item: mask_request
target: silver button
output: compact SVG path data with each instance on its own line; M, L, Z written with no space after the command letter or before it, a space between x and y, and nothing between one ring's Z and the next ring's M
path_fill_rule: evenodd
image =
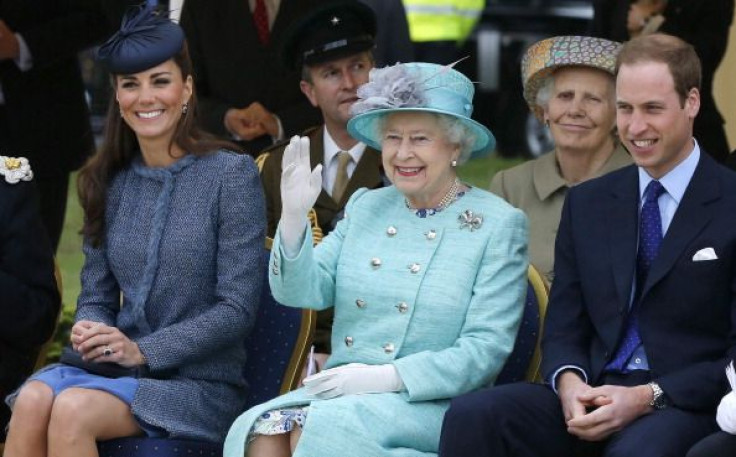
M427 240L434 240L436 237L436 232L435 230L431 230L425 233L425 238L426 236Z
M396 305L396 307L400 313L405 313L409 308L408 304L405 302L401 302Z
M353 344L353 337L349 336L346 336L344 340L346 346L351 347Z
M274 275L278 276L279 274L279 269L274 266L272 269L272 271L273 275Z
M357 307L362 308L366 306L366 302L364 300L360 299L356 299L356 301L355 302Z
M387 343L383 345L383 349L386 354L390 354L394 352L395 348L394 344L392 343Z
M387 235L390 237L392 237L396 235L397 234L397 230L396 227L392 226L389 226L386 231Z
M380 258L375 257L371 259L371 266L374 268L378 268L381 266L382 262Z
M418 273L421 269L421 266L417 263L413 263L408 267L410 271L410 272L414 274Z

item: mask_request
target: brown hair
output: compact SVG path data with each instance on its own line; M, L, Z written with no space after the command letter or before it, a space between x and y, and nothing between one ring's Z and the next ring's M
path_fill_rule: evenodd
M700 89L702 76L701 64L695 50L691 45L677 37L661 33L645 35L632 39L624 44L617 58L616 69L617 74L622 65L631 65L646 62L657 62L666 64L673 78L676 91L683 107L691 89Z
M96 154L91 157L79 172L77 187L81 205L84 211L84 224L81 232L95 246L99 246L104 238L104 224L107 193L110 184L117 173L128 166L138 153L139 147L135 133L121 117L115 98L116 75L112 74L110 79L114 89L108 108L103 142ZM205 155L220 148L241 152L239 147L232 143L220 140L198 128L195 121L197 110L196 94L193 87L192 94L188 102L188 109L179 120L171 140L170 147L175 144L188 154ZM192 74L192 65L185 42L182 49L172 58L181 71L184 81Z

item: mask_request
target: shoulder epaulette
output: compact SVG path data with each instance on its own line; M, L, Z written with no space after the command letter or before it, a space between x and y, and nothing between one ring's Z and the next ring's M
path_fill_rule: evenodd
M0 173L9 184L15 184L22 180L23 181L29 181L33 179L33 174L28 159L24 157L12 157L0 156Z

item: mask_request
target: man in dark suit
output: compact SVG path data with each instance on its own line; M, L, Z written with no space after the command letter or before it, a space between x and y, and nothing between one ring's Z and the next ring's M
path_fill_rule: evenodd
M369 7L353 0L342 0L314 10L290 29L285 48L285 58L302 71L301 90L312 105L321 110L325 124L302 133L310 138L310 151L312 167L323 164L323 189L314 206L319 226L325 234L332 230L343 214L343 210L351 194L360 187L376 188L384 185L380 153L351 137L347 130L347 123L351 116L350 109L356 100L358 87L368 81L368 75L373 65L372 49L376 30L375 16ZM266 199L269 236L273 237L281 215L281 199L280 190L283 152L288 143L283 143L265 151L258 160L262 163L262 180ZM318 315L315 349L320 353L329 353L332 321L332 308Z
M544 331L542 370L548 385L516 384L501 386L456 399L446 417L440 455L513 456L568 456L584 449L588 455L625 456L683 456L696 441L716 430L715 408L726 390L725 366L736 353L736 229L736 174L715 163L692 137L692 126L700 106L700 64L692 46L673 36L657 34L636 38L625 44L617 60L617 125L621 141L630 152L635 164L570 189L564 207L555 249L555 275Z
M0 153L26 155L35 169L37 186L39 190L42 219L55 249L62 231L66 205L69 173L78 168L93 150L94 145L77 53L105 37L108 26L96 0L0 0L0 108Z
M214 3L208 0L185 0L181 13L181 25L185 31L193 64L201 113L199 117L206 130L230 139L240 140L248 153L255 155L278 139L286 138L320 122L319 112L310 106L299 91L299 70L283 66L280 53L285 31L291 23L307 14L321 0L282 0L278 3L267 0L225 0ZM254 19L262 10L268 27L263 36L259 34Z
M694 126L694 134L705 151L721 163L724 163L730 151L723 125L724 120L718 109L713 96L713 81L715 73L723 58L728 44L729 31L734 15L734 0L668 0L661 14L664 20L657 31L676 36L693 45L701 61L702 68L701 101L701 108ZM594 18L590 34L622 42L628 40L627 19L631 2L627 0L594 0Z
M53 254L38 213L36 193L32 182L28 182L32 176L27 164L18 159L1 156L0 161L0 290L2 294L0 301L0 442L4 441L5 429L11 413L4 402L4 398L21 384L32 371L41 345L51 336L56 323L60 302L54 276Z

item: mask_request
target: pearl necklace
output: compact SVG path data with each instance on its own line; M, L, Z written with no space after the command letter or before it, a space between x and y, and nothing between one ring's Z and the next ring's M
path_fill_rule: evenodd
M460 191L460 181L456 178L437 206L430 208L414 208L405 197L405 204L407 208L415 212L416 216L422 218L426 218L427 216L431 216L445 209L456 200L464 195L465 191Z

